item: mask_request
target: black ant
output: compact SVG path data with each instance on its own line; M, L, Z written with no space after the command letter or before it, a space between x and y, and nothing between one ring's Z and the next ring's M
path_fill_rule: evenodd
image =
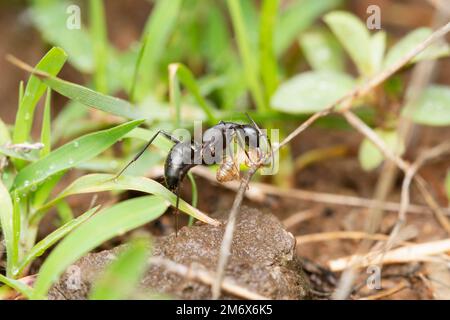
M261 137L265 138L267 145L272 153L271 160L273 165L273 153L270 141L266 135L262 132L254 121L246 114L252 124L242 124L221 121L216 125L206 130L202 137L202 143L195 141L182 141L166 132L161 129L154 135L140 152L116 175L116 179L134 162L139 159L156 138L160 134L175 143L170 150L165 162L164 171L164 176L166 185L170 191L175 192L177 197L176 204L176 234L178 231L179 195L181 183L190 169L198 164L210 165L221 162L221 165L217 173L216 177L219 182L222 182L240 179L239 169L231 150L231 142L236 138L240 148L245 152L247 165L251 165L254 163L247 150L246 147L256 150L258 159L262 159L262 154L260 148Z

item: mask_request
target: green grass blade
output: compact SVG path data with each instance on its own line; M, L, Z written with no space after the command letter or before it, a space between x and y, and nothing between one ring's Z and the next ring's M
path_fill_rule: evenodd
M88 109L81 104L73 101L69 101L53 120L52 123L52 132L51 137L52 145L59 141L59 140L67 137L67 128L75 123L78 125L84 118L87 114Z
M34 111L37 103L46 90L46 86L39 78L34 75L31 75L22 98L20 102L16 117L13 139L13 143L21 143L28 140L32 125L34 116ZM67 59L67 55L62 49L54 47L46 54L36 66L36 70L41 70L50 75L56 75L61 69Z
M52 284L57 280L66 268L90 251L106 241L114 237L136 228L156 219L164 213L168 207L168 203L155 196L145 196L121 202L110 208L101 211L68 235L61 242L51 253L45 261L40 270L35 285L35 290L33 298L38 299L44 298Z
M106 73L108 60L107 33L103 0L89 0L90 10L90 28L94 53L94 81L96 90L102 93L107 93L108 89Z
M227 0L228 7L230 12L234 29L236 34L239 51L243 63L244 71L247 83L257 107L261 111L266 111L268 108L264 98L263 90L259 78L259 71L257 65L258 59L251 47L248 32L246 28L244 17L242 10L242 5L240 0Z
M340 0L297 0L290 3L283 11L280 15L279 22L276 27L275 46L275 50L278 57L284 53L293 43L297 39L301 32L308 28L314 21L324 13L339 6L344 1Z
M7 275L10 276L12 275L14 267L17 262L17 251L19 243L16 242L15 234L14 221L14 215L13 204L10 196L8 191L0 179L0 219L1 227L4 238L7 256Z
M37 218L46 210L51 207L60 200L71 195L89 193L109 191L132 190L139 191L155 195L165 199L174 206L176 205L176 195L174 194L161 184L151 179L143 177L122 176L115 180L114 181L115 175L107 174L90 174L79 178L75 181L57 196L49 202L37 210L36 214L32 217L32 221ZM199 210L190 205L182 199L179 200L179 209L184 212L203 222L214 225L218 225L219 222L211 218Z
M127 133L141 124L144 120L134 120L113 128L86 135L72 141L51 152L48 156L36 162L32 163L20 171L16 177L14 184L15 189L23 192L35 186L54 174L71 168L82 162L86 161L96 156L107 149L120 139Z
M120 253L116 260L111 263L106 269L101 277L94 285L89 298L91 300L118 300L129 299L136 288L139 284L139 282L148 266L148 259L150 255L149 244L146 240L140 239L131 243L124 252Z
M40 158L44 157L50 153L51 147L51 89L48 89L47 92L44 109L41 134L41 141L44 145L44 146L40 151Z
M66 172L65 170L53 175L46 180L36 191L33 196L33 206L36 207L42 206L47 200L51 193L54 188L64 175Z
M7 156L13 159L19 159L27 161L35 161L39 159L38 151L37 153L35 149L29 152L18 152L12 149L2 146L0 146L0 154L6 155Z
M80 29L68 29L67 24L73 14L71 11L67 12L71 5L71 1L53 0L49 1L33 0L31 5L30 16L33 23L37 28L42 36L47 42L64 49L68 54L70 63L74 65L77 69L85 73L89 73L93 71L94 67L93 50L93 45L86 28L80 25ZM84 14L80 11L80 18Z
M266 101L268 101L278 85L278 77L277 62L275 57L274 44L274 36L275 26L277 18L279 5L279 0L264 0L262 3L261 22L260 33L260 39L259 43L260 47L260 57L261 75L264 85L265 85Z
M136 61L134 69L133 75L129 92L129 99L131 102L135 102L135 95L136 87L138 79L138 76L144 53L147 43L147 37L146 35L142 41L142 42Z
M59 228L48 235L43 239L36 244L26 255L22 260L19 265L14 274L14 276L20 275L23 270L37 257L41 256L45 251L63 238L68 234L90 218L99 208L98 206L89 210L75 219L68 222Z
M201 93L198 85L191 71L184 65L179 63L169 65L169 77L172 79L178 79L189 91L194 97L207 116L209 122L213 124L217 124L217 120L214 115L214 110L207 102L203 97ZM173 87L177 84L172 81L171 84L171 91L177 89Z
M56 204L56 207L57 211L60 221L61 224L65 224L74 219L74 215L70 206L66 201L62 200Z
M147 117L143 111L135 108L128 102L122 99L102 94L88 88L58 78L49 74L49 73L37 70L20 60L11 56L7 56L9 61L18 67L27 71L40 78L44 83L55 91L68 98L74 101L82 104L91 107L119 116L129 119L142 119Z
M142 98L151 93L153 81L157 72L158 64L162 57L166 48L166 45L176 23L177 18L181 8L182 0L173 0L169 1L163 0L158 0L146 25L143 37L145 39L145 46L142 59L138 73L138 80L136 90L136 98L140 101Z
M33 293L33 289L24 283L18 280L12 279L4 276L0 274L0 282L15 290L23 295L27 298L29 299L32 297Z

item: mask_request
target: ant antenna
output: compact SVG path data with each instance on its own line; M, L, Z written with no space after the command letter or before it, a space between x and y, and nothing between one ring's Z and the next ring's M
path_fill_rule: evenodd
M272 166L271 170L273 171L274 165L274 154L271 142L267 135L264 133L262 131L256 123L250 116L246 111L245 114L254 127L255 127L260 135L264 137L270 149L271 157L271 162Z

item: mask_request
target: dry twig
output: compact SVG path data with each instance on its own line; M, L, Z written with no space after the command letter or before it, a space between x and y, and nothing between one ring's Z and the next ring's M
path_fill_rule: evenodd
M149 259L150 264L162 267L169 271L177 274L188 279L193 280L199 281L207 285L212 285L215 280L214 275L207 271L198 268L196 269L175 262L165 258L155 256ZM267 300L268 298L260 295L249 290L236 284L231 279L225 278L221 283L221 287L224 291L229 293L237 297L245 299L254 300Z

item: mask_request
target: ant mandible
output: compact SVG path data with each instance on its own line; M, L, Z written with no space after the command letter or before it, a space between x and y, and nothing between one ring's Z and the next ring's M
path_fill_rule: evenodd
M235 158L232 155L231 144L235 137L239 146L244 152L246 156L246 163L252 165L253 161L246 148L252 149L256 149L258 159L263 159L260 147L261 137L265 139L271 153L271 161L273 165L273 152L270 141L266 135L262 132L250 116L246 114L252 124L243 124L221 121L216 125L206 130L202 137L202 143L195 141L182 141L166 132L161 130L155 133L141 151L116 175L115 180L133 163L138 160L159 134L175 143L170 150L165 161L164 170L165 183L169 190L176 193L176 235L178 231L178 222L180 185L188 172L191 168L200 164L207 165L216 164L218 159L221 161L221 165L217 172L216 179L220 182L235 180L239 180L240 176L238 166L235 162Z

